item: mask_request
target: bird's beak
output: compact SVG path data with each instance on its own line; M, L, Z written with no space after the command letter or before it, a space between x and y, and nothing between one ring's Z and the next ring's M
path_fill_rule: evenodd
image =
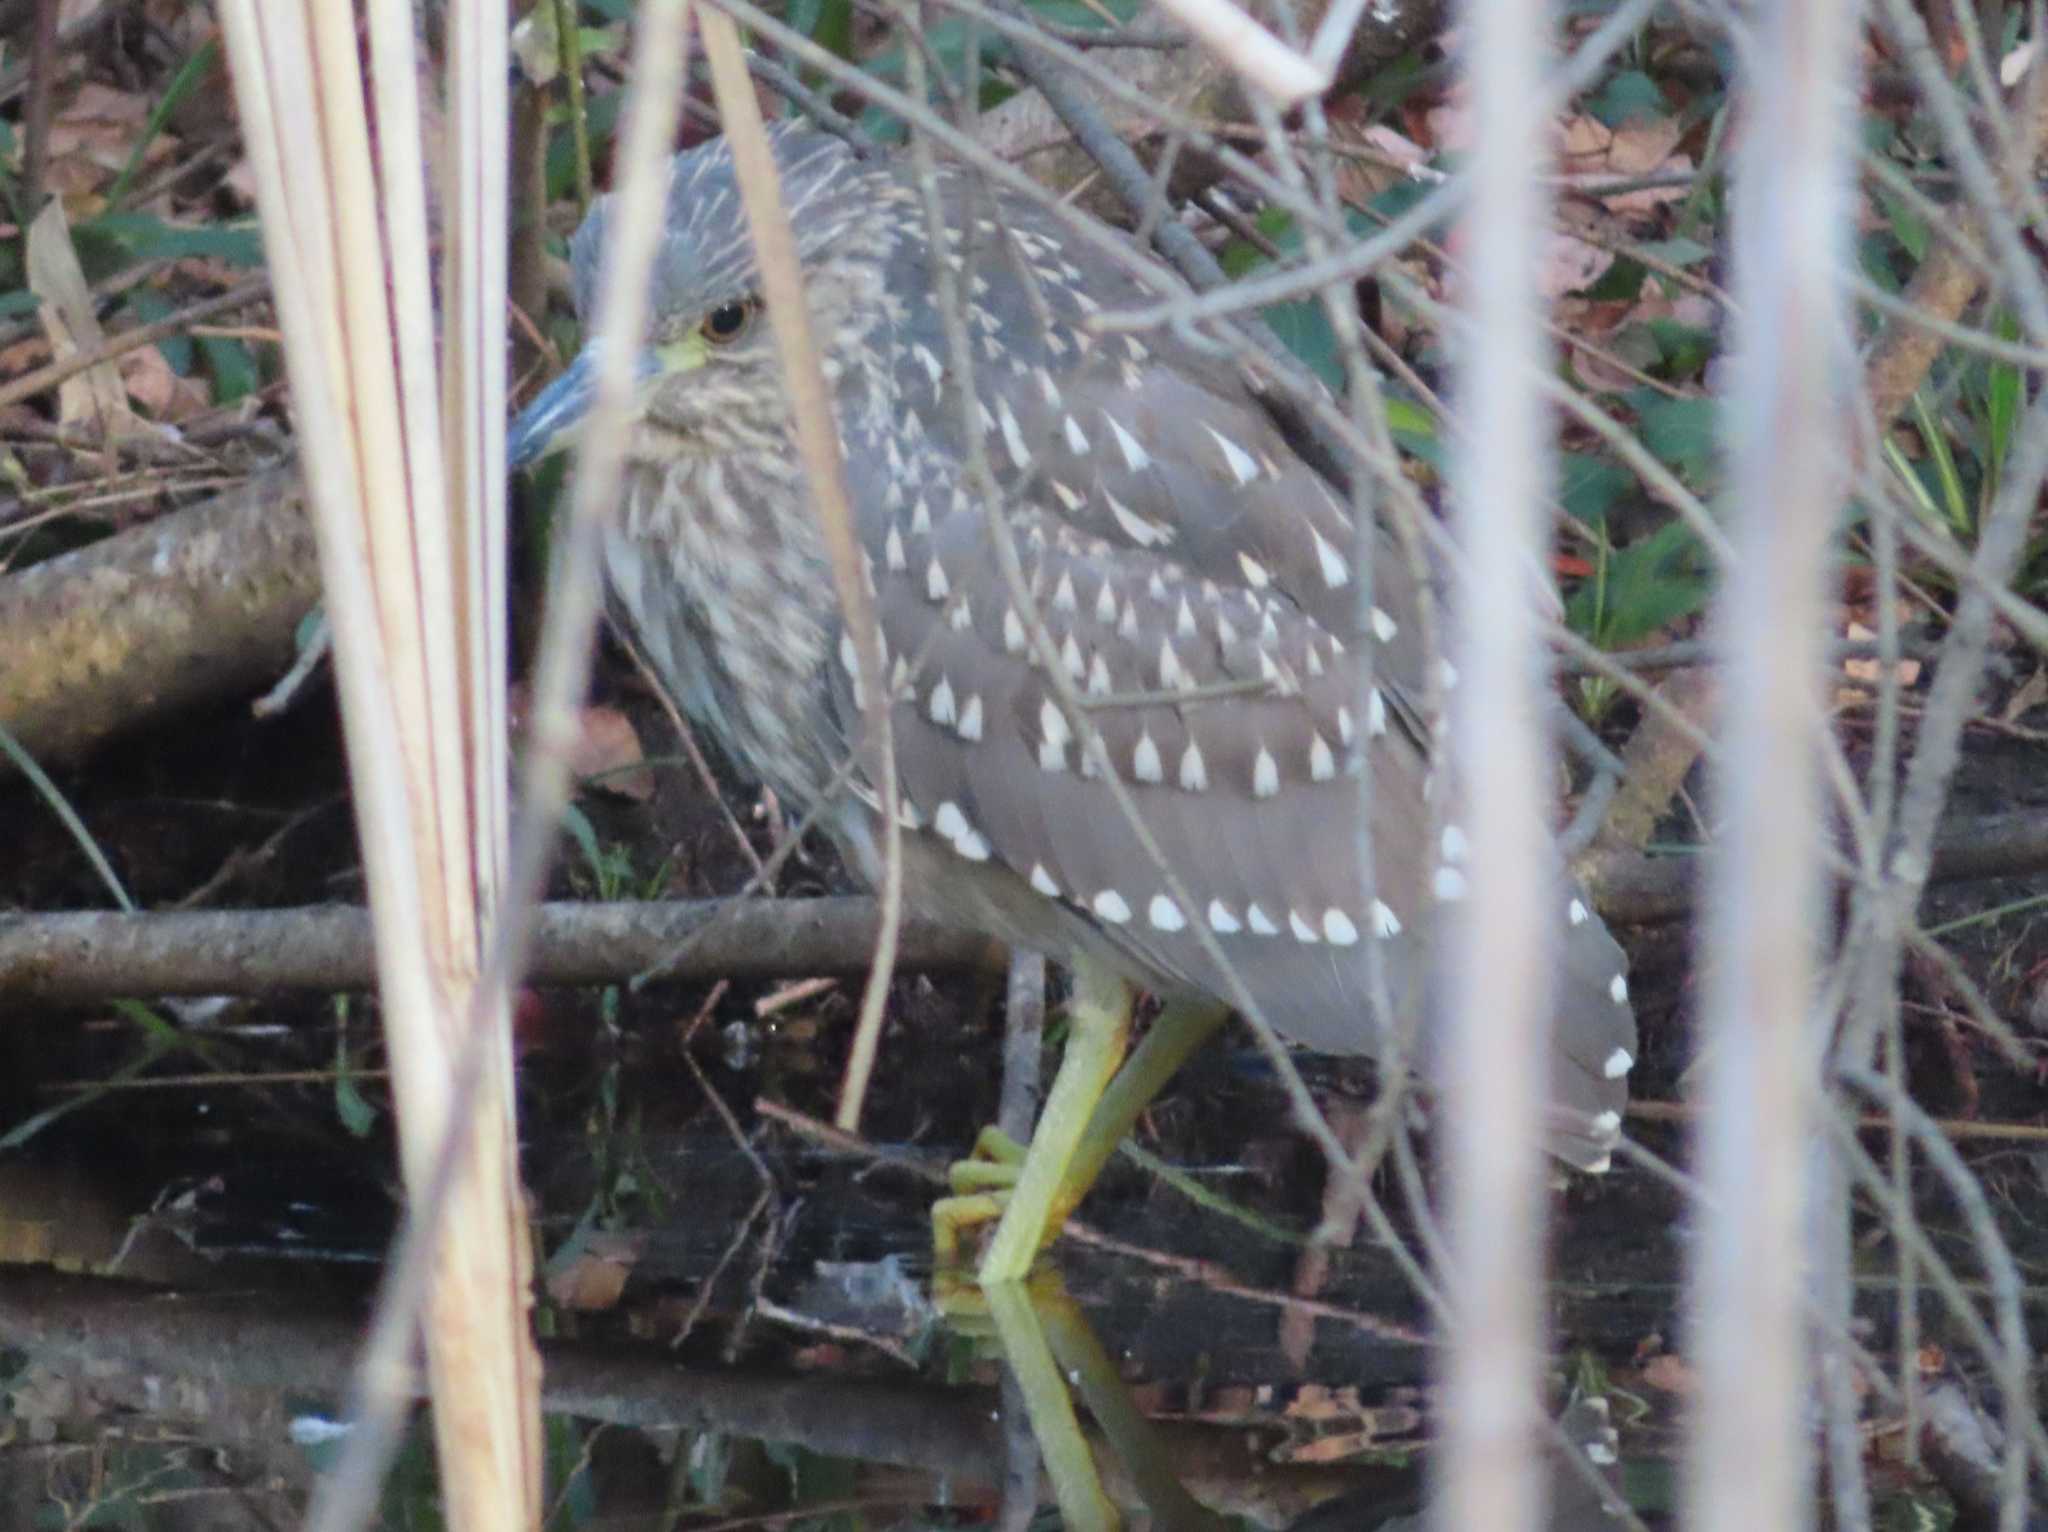
M510 469L517 471L571 446L595 402L597 382L597 346L586 346L563 372L545 387L514 420L508 430L507 451ZM703 343L694 336L684 342L640 351L637 360L633 410L637 415L653 385L666 375L703 365Z

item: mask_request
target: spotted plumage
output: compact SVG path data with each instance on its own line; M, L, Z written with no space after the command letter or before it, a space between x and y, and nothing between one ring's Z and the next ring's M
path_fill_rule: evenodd
M1283 1035L1320 1050L1372 1053L1385 1035L1366 998L1367 949L1379 952L1396 1006L1424 1008L1432 909L1464 893L1463 838L1454 824L1430 838L1428 732L1418 724L1429 664L1415 594L1389 544L1376 562L1375 604L1360 609L1350 511L1287 441L1234 367L1169 335L1097 336L1087 316L1141 296L1127 276L1070 241L1045 211L948 174L938 188L949 226L935 251L917 187L899 164L859 162L835 139L783 128L774 142L845 448L847 477L889 661L912 896L925 906L1044 950L1105 955L1145 988L1223 995L1229 986L1203 938L1211 938ZM845 639L792 442L767 315L714 342L706 316L755 311L757 282L728 152L716 143L677 160L653 292L653 355L688 360L647 384L623 512L607 551L616 606L666 679L743 764L797 803L818 798L860 728L854 645ZM1619 950L1576 890L1559 889L1561 1101L1579 1115L1552 1147L1580 1166L1604 1167L1637 1047ZM1006 583L964 468L969 431L984 444L1026 589ZM935 302L941 258L962 281L976 392L964 405ZM875 794L863 778L827 810L832 828L868 873L878 868ZM588 316L606 214L601 203L575 242L580 308ZM1109 789L1115 775L1174 874L1164 879ZM1366 897L1356 855L1360 831L1372 837L1379 887ZM1357 772L1370 750L1373 792L1362 818ZM1055 669L1086 706L1063 703Z

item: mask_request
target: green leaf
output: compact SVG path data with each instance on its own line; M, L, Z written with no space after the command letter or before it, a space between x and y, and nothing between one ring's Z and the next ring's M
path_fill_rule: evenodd
M565 104L549 112L550 127L561 129L550 134L544 174L549 201L557 201L570 196L575 184L575 157L573 136L568 129L568 110ZM587 98L586 106L587 127L593 145L614 137L622 104L623 91L615 91Z
M592 1477L591 1457L583 1424L568 1416L549 1416L544 1421L547 1465L546 1476L552 1509L545 1523L550 1532L568 1532L591 1524L601 1510ZM592 1434L606 1428L600 1425L589 1428Z
M854 49L854 8L851 0L797 0L790 9L786 24L836 56L851 59Z
M1877 194L1893 236L1916 264L1925 259L1931 237L1929 226L1918 210L1896 193L1885 188L1880 183Z
M1592 302L1623 303L1633 302L1639 295L1649 274L1648 268L1625 255L1618 255L1601 275L1579 295Z
M1888 231L1874 230L1861 236L1857 243L1858 265L1868 279L1887 294L1897 295L1903 286L1896 264L1899 248Z
M138 287L127 294L125 303L138 324L148 324L167 317L175 310L175 305L159 291L146 287ZM187 336L170 336L156 343L172 370L180 376L189 376L194 362L194 342Z
M1611 77L1599 93L1586 103L1591 114L1609 128L1618 128L1633 122L1653 120L1668 115L1670 108L1661 89L1647 74L1636 70L1624 70Z
M563 810L563 828L579 849L592 876L602 886L606 873L606 861L594 828L582 810L572 803Z
M1669 239L1637 241L1636 246L1646 255L1677 267L1687 268L1705 261L1712 253L1708 246L1696 240L1682 236L1675 236Z
M196 343L204 365L214 384L214 400L217 405L232 404L254 392L261 383L261 373L255 355L248 344L240 340L215 336L199 338Z
M123 167L110 187L106 198L108 206L119 206L143 164L148 149L174 113L204 82L214 67L219 47L217 39L209 39L183 63L154 105Z
M1602 528L1611 510L1633 488L1633 475L1609 458L1591 453L1566 451L1560 456L1559 501L1572 517L1591 528Z
M1646 320L1644 328L1656 343L1662 375L1674 380L1690 380L1701 373L1715 353L1715 337L1710 331L1666 317L1657 317Z
M1637 414L1642 442L1659 459L1696 490L1709 491L1717 481L1719 469L1717 440L1718 406L1712 398L1671 398L1640 387L1627 396Z
M124 264L199 257L217 259L239 267L256 268L264 259L259 228L253 219L218 225L196 226L171 225L152 215L137 213L107 213L79 225L75 231L83 257L88 245L97 244L103 252L110 244L125 257Z
M347 1132L359 1139L366 1138L374 1129L377 1117L376 1108L364 1098L351 1075L344 1073L337 1076L334 1089L335 1104L338 1117Z
M1633 644L1702 609L1711 587L1704 570L1704 555L1696 537L1682 522L1674 522L1612 554L1599 577L1583 581L1567 603L1568 622L1607 648Z
M1335 393L1342 394L1345 384L1344 370L1338 351L1338 341L1320 301L1312 298L1270 305L1260 311L1262 316L1284 346L1305 364Z
M1985 423L1988 466L1985 487L1987 494L1994 493L2024 401L2023 379L2019 368L2008 362L1990 361L1985 366ZM1993 319L1992 332L2001 339L2016 341L2019 335L2017 322L2010 310L2001 309Z

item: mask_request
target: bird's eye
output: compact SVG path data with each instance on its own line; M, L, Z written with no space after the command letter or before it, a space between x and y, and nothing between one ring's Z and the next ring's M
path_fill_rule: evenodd
M705 339L715 345L729 344L737 340L748 328L756 310L752 302L733 302L721 305L707 314L700 327Z

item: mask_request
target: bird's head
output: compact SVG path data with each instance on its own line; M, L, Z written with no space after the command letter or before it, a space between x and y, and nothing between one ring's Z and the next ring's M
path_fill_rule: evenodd
M672 163L662 225L650 280L647 327L636 360L635 414L663 455L779 450L786 424L783 383L732 152L721 138L679 155ZM901 194L888 174L863 165L842 141L794 124L771 129L770 142L795 236L815 333L829 378L845 366L845 352L870 330L883 305L881 267L891 227L901 220ZM516 469L568 446L595 399L595 347L587 344L562 375L539 394L511 426L507 451ZM595 321L613 198L596 202L570 245L576 307L586 329Z

